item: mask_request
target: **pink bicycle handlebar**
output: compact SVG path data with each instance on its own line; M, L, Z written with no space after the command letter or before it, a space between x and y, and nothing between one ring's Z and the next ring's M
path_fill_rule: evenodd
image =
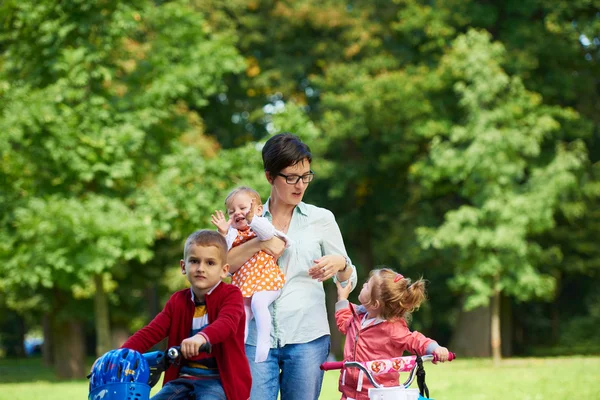
M357 368L364 372L374 387L378 388L383 386L375 381L375 376L391 372L409 372L409 376L405 383L400 386L408 388L415 378L418 365L415 355L382 360L375 360L362 362L354 361L325 362L319 368L325 371L332 370L336 370L348 368ZM436 355L426 355L421 357L422 361L430 361L435 363L439 360ZM448 361L453 361L456 357L455 353L449 352Z
M322 364L321 363L320 369L326 371L331 370L335 370L342 369L344 365L344 362L342 361L338 361L340 362L326 362Z
M345 362L343 361L338 361L334 362L327 362L323 363L320 367L320 369L325 371L332 370L336 370L343 369L344 367ZM448 362L449 361L453 361L456 357L455 353L451 352L449 352ZM434 353L432 362L438 362L437 357Z

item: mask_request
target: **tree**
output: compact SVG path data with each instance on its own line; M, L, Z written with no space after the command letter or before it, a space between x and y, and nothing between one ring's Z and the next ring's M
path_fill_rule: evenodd
M211 103L221 112L207 117L207 124L225 146L259 137L272 127L271 111L292 102L303 107L308 117L321 133L318 140L329 165L311 185L306 198L333 210L339 220L350 251L362 270L383 262L416 274L423 273L431 282L433 308L446 317L432 319L435 329L447 332L455 322L449 309L457 305L459 294L449 292L444 282L453 275L454 250L433 251L431 247L423 249L415 232L416 227L441 225L447 212L460 206L462 201L453 182L438 182L435 192L425 190L411 175L416 160L426 157L430 147L430 138L447 131L459 121L464 112L457 104L453 88L454 80L440 79L438 65L456 38L473 27L490 32L494 40L504 45L506 53L502 66L506 74L520 78L525 89L541 95L541 105L557 105L578 111L578 118L552 114L562 127L543 144L541 157L554 157L556 141L584 140L593 163L598 156L597 146L599 93L597 89L599 20L592 1L510 2L450 1L436 4L414 0L391 2L344 2L340 1L250 2L241 0L227 3L199 2L198 7L213 8L211 23L227 26L241 35L237 47L246 59L246 74L233 77L231 93ZM571 233L574 223L558 217L556 225ZM573 248L562 239L543 248ZM592 205L579 218L596 221ZM592 174L583 171L581 180L595 179ZM594 229L585 232L586 237L594 238Z
M157 4L146 0L123 3L119 1L84 1L66 2L46 1L5 2L2 6L2 63L0 69L0 86L2 101L0 152L7 193L0 198L4 210L0 232L2 239L0 278L6 291L16 287L49 288L43 294L53 299L52 307L72 307L73 288L95 284L99 354L110 346L105 282L110 281L111 273L131 259L148 261L154 236L149 215L141 213L133 200L137 191L158 172L159 162L179 140L202 131L202 120L189 106L202 107L209 97L224 90L223 76L239 70L242 62L232 44L233 37L211 34L203 18L184 1ZM76 367L69 371L56 367L60 377L83 376L83 358L79 357ZM61 330L53 337L59 342L55 348L67 351L69 337ZM66 325L54 322L56 330ZM74 315L66 312L67 320Z
M560 133L560 125L556 117L577 118L573 111L542 105L538 94L526 91L519 77L508 76L501 68L505 51L501 43L490 43L490 35L482 32L471 31L455 40L452 51L441 60L440 73L455 81L453 86L463 113L449 131L434 136L428 157L415 166L415 173L426 188L434 192L438 183L448 182L457 187L462 204L446 214L442 226L421 228L420 235L425 245L440 249L455 248L458 256L456 274L452 281L454 287L467 294L465 307L469 309L485 304L492 298L492 350L495 361L500 359L500 297L503 293L524 301L534 297L551 297L556 284L553 277L540 271L539 266L549 250L532 240L532 236L552 229L555 224L554 216L561 200L578 190L578 173L588 155L582 142L561 143L555 139ZM543 151L545 146L554 146L554 152Z

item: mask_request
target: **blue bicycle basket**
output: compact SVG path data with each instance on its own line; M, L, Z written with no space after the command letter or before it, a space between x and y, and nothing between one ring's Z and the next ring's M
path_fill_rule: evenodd
M106 400L116 399L121 400L139 400L148 398L150 390L148 383L150 375L150 369L146 360L139 352L128 349L117 349L109 351L105 354L95 363L91 373L89 400L95 400L99 399Z

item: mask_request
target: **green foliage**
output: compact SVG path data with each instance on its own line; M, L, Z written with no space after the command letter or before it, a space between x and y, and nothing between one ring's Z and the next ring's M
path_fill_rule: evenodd
M136 202L139 208L151 215L158 239L166 238L177 243L177 255L181 252L185 238L195 230L203 228L214 228L210 223L210 215L217 209L224 209L224 200L229 191L236 186L245 185L256 189L266 201L268 183L264 177L259 150L252 144L230 150L222 150L211 155L205 154L195 146L176 144L172 154L167 156L161 161L160 170L152 184L140 191Z
M520 301L561 291L560 278L598 279L600 253L596 244L599 232L598 133L600 98L597 87L600 23L593 0L504 2L399 0L391 2L210 0L206 1L68 1L5 1L0 3L0 288L15 309L35 309L58 290L85 297L91 295L91 275L101 272L122 313L142 308L149 285L173 289L164 270L176 268L185 236L199 228L211 228L209 217L232 187L243 184L257 188L265 200L269 190L260 163L260 145L274 132L291 131L300 135L313 149L316 175L305 200L334 211L350 254L363 275L378 264L386 264L412 277L422 274L430 281L432 324L452 325L452 310L462 292L470 294L470 306L485 303L493 290L503 290ZM26 298L17 294L19 289L36 293Z
M554 150L542 153L542 149L560 127L553 115L575 118L574 112L543 106L536 94L526 91L519 79L507 75L501 68L504 50L500 44L491 42L488 34L472 31L456 40L451 51L440 61L441 75L451 79L463 113L457 123L447 134L434 137L428 158L416 165L415 173L429 190L434 190L437 182L446 181L455 186L464 204L446 214L444 223L436 228L422 228L420 232L424 245L438 248L455 247L459 249L458 271L453 281L455 286L470 294L465 307L470 308L485 304L494 291L502 291L524 301L534 296L551 296L554 289L554 278L540 272L537 268L544 251L539 244L531 241L531 235L552 229L555 223L554 216L561 200L578 189L577 175L587 157L584 144L577 142L567 145L556 142Z
M87 3L56 3L45 17L47 21L39 24L19 7L27 7L28 2L21 2L6 14L14 28L5 43L7 49L4 57L3 84L6 105L0 127L5 133L8 144L24 149L13 156L15 180L27 179L47 191L127 193L132 190L143 175L154 170L167 144L188 128L201 129L197 116L187 110L186 104L205 105L207 97L223 90L222 75L238 70L241 65L230 38L207 35L202 16L181 2L167 3L160 7L153 7L150 2L95 4L96 8ZM53 44L52 58L41 61L31 54L45 54L49 42ZM63 39L62 28L66 26L78 27ZM32 6L35 10L49 8L48 2ZM42 34L43 40L30 41L30 35Z
M156 5L151 1L133 1L58 2L49 0L41 2L11 2L3 4L1 41L3 50L0 68L1 111L0 118L0 150L2 181L0 237L4 238L0 254L0 279L2 290L14 293L17 288L33 291L50 288L90 295L84 288L96 273L113 273L134 260L143 264L151 259L156 232L153 221L154 211L136 205L136 199L159 174L161 166L173 157L204 157L201 153L185 152L191 140L202 140L202 120L192 108L206 106L208 97L224 90L223 76L240 70L241 60L232 44L235 37L212 33L203 16L182 0ZM34 306L21 297L11 295L13 307L28 308Z
M32 198L25 206L14 211L13 230L5 243L6 251L3 255L6 260L2 267L4 274L3 284L7 287L22 287L26 290L34 291L38 288L48 288L57 287L64 290L70 290L73 286L86 284L92 275L108 271L119 264L135 258L143 262L149 261L152 253L148 248L153 239L149 218L143 218L118 200L94 195L84 199L64 199L54 195L46 199Z

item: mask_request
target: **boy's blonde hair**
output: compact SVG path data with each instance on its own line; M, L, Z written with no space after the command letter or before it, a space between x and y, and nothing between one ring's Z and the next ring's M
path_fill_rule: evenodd
M254 201L254 206L258 206L262 205L262 201L258 192L250 187L244 186L240 186L232 190L227 196L225 200L225 205L227 209L229 203L237 194L242 193L247 193Z
M204 229L205 230L199 230L188 236L185 243L183 257L184 255L184 261L187 261L187 257L189 253L191 246L194 245L206 247L211 246L218 247L222 264L227 264L227 244L224 237L216 231Z
M425 287L425 282L422 278L412 283L410 278L406 278L391 269L385 267L378 269L372 270L369 275L373 280L371 287L370 305L374 306L377 299L380 303L381 311L381 318L387 320L391 320L403 318L406 320L410 319L410 314L417 309L426 298Z

